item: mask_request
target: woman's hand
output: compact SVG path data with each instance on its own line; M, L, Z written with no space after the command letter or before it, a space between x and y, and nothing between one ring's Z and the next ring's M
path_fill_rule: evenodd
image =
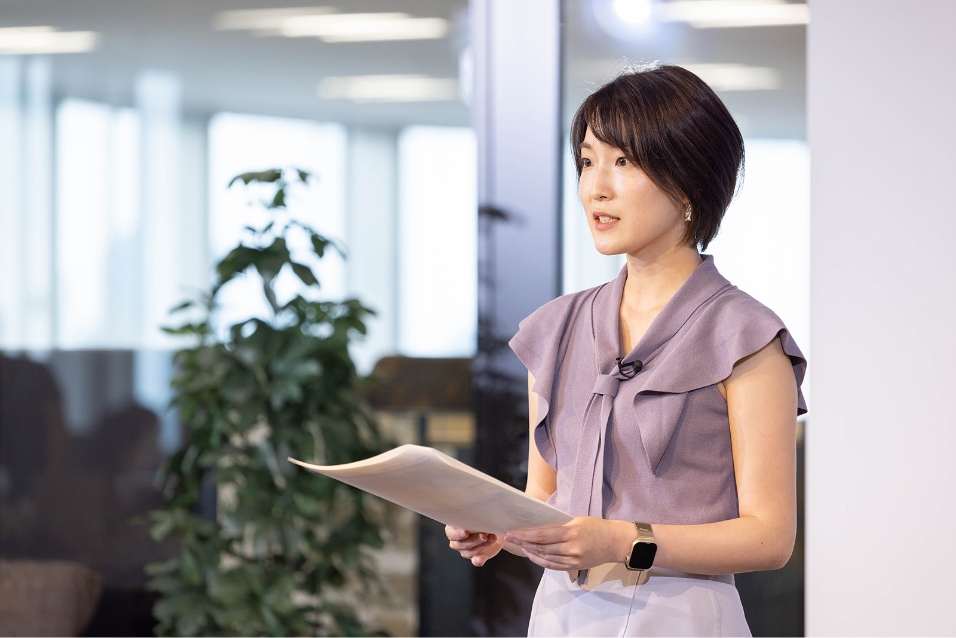
M591 568L606 563L623 562L636 536L635 526L632 522L607 520L593 517L575 517L572 521L562 526L538 529L510 531L505 537L505 541L518 547L532 562L547 569L568 571Z
M486 533L472 533L466 530L452 526L446 524L445 531L451 548L459 552L462 557L469 559L477 567L481 566L500 551L504 543L504 539L498 535Z

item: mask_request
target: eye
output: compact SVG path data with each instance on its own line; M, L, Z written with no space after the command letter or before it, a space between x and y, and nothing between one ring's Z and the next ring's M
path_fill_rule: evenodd
M591 159L587 158L582 158L581 163L582 161L582 167L590 167L592 164Z
M623 167L628 165L628 160L624 157L619 157L616 161L616 165L619 166Z

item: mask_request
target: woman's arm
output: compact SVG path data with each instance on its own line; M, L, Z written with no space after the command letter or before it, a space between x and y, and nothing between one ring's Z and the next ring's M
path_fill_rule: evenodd
M534 379L529 371L528 380L529 424L529 454L526 493L542 501L546 501L556 489L556 471L546 464L541 456L534 441L534 432L537 425L538 404L537 397L533 391ZM473 564L479 566L498 553L502 548L519 556L526 556L521 548L500 538L494 534L474 533L456 527L446 526L446 533L452 549L458 550L463 557L471 559Z
M723 383L727 399L740 518L700 525L652 525L658 549L655 566L702 574L721 574L781 568L792 553L796 527L796 455L795 444L797 392L792 366L777 338L770 344L737 364L732 373ZM546 568L564 570L589 568L607 562L623 562L637 534L630 521L610 521L589 517L578 517L564 526L535 530L509 532L505 540L521 548L532 561Z

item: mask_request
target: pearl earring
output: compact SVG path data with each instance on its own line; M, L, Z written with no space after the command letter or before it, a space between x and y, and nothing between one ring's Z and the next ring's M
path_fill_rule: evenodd
M692 208L691 204L687 204L685 208L685 222L690 222L692 218Z

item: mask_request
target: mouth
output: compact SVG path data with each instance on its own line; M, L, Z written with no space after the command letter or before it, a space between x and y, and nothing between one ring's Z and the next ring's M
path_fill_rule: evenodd
M595 224L595 228L599 230L606 230L610 228L618 222L619 218L609 215L602 211L597 211L592 214Z

